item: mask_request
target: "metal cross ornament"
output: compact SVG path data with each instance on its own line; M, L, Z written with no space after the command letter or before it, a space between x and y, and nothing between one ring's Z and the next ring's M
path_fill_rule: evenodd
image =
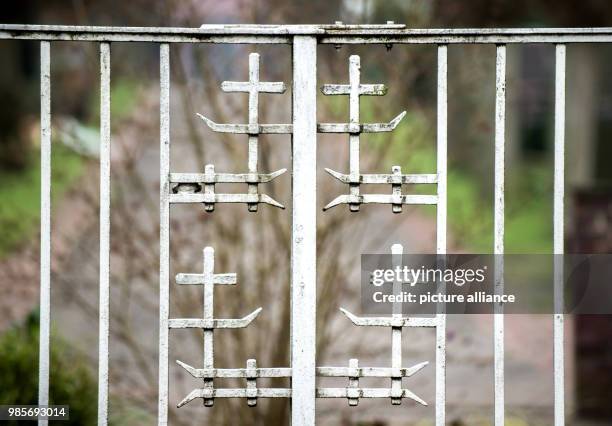
M422 405L428 405L425 401L411 391L402 387L402 378L412 376L428 365L427 361L419 363L409 368L402 367L402 327L436 327L436 318L403 318L401 311L401 303L396 301L393 305L393 315L386 317L359 317L342 308L339 309L357 326L374 326L391 328L392 343L391 348L391 368L377 367L359 368L358 359L349 359L349 368L337 367L322 367L318 369L318 375L329 377L348 377L348 388L317 388L317 396L321 398L347 398L349 406L357 406L360 398L390 398L393 405L400 405L403 398L411 399ZM390 378L390 388L359 388L359 377L383 377ZM396 244L392 246L393 266L400 265L403 249L401 245ZM402 282L394 282L394 294L400 294Z
M221 89L225 92L239 92L248 94L248 124L219 124L200 114L196 114L214 131L222 133L248 134L248 172L243 174L215 173L213 164L206 165L204 174L198 173L171 173L169 182L177 184L173 189L170 201L176 203L203 203L207 212L212 212L216 203L246 203L250 212L256 212L259 202L281 208L285 207L267 195L259 193L258 185L269 181L286 172L284 168L269 174L258 173L258 151L259 135L268 133L283 134L289 134L293 131L291 124L259 124L259 93L283 94L286 90L285 82L261 82L259 71L259 54L252 52L249 56L249 80L244 82L228 81L222 82ZM247 183L247 194L220 194L215 192L215 186L219 183ZM203 185L205 193L200 193Z
M246 398L248 406L256 406L258 398L291 398L291 389L283 388L257 388L257 378L284 378L291 377L291 368L258 368L256 359L247 359L246 368L222 369L214 368L214 329L231 329L247 327L257 316L262 311L261 307L244 317L237 319L216 319L213 314L214 308L214 285L235 285L237 281L236 273L226 273L220 274L214 273L214 248L206 247L203 254L203 274L180 273L176 275L176 282L181 285L204 285L204 297L203 318L187 318L169 319L168 325L170 329L193 328L201 328L204 334L203 357L203 368L195 368L181 361L175 361L195 378L202 379L204 383L202 388L198 388L189 393L177 406L181 407L197 398L202 398L204 406L211 407L214 403L214 398ZM214 378L227 379L246 379L246 388L214 388Z
M435 195L402 195L401 189L403 184L423 183L437 183L437 176L424 174L418 175L411 175L401 174L401 166L392 166L392 174L360 174L360 133L376 133L393 131L405 115L405 110L388 123L360 123L360 96L383 96L388 91L384 84L361 84L360 79L360 56L352 55L349 59L349 84L324 84L321 89L324 95L349 95L349 123L326 123L318 125L318 132L323 133L349 133L349 173L345 174L326 168L327 172L340 181L349 185L349 194L340 195L325 206L324 211L340 204L348 204L351 212L359 211L361 204L375 203L380 204L391 204L393 213L401 213L403 204L434 204L438 201ZM391 194L361 194L360 189L361 184L391 184Z

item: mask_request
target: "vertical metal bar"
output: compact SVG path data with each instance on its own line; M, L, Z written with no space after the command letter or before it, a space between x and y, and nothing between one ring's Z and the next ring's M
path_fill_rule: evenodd
M505 117L506 85L506 45L498 45L496 49L496 96L495 119L495 160L494 173L495 177L494 190L494 228L495 280L495 294L503 294L503 278L504 228L504 177L505 161L504 157L505 149ZM494 407L495 426L504 426L504 327L503 304L494 305Z
M203 268L204 277L203 292L203 319L208 320L213 320L214 300L214 276L214 250L211 246L204 249ZM203 368L211 370L214 366L214 329L203 329L204 336L203 351ZM204 388L213 390L213 379L204 378ZM205 406L213 406L214 400L210 398L205 398L203 402Z
M292 410L291 417L293 426L313 426L315 418L315 368L316 346L316 182L316 68L316 38L309 36L295 36L293 42L293 100L292 171L292 240L291 263L291 356L292 378Z
M348 385L348 389L357 389L359 386L359 376L357 372L359 365L358 359L349 359L349 367L355 371L354 376L349 376ZM348 400L349 406L357 406L358 404L359 398L349 397Z
M259 83L260 79L259 74L259 54L252 52L249 56L249 80L250 86L248 104L249 109L248 114L249 125L254 126L258 124ZM257 173L258 163L258 135L248 134L248 169L249 173ZM258 184L247 184L249 194L257 194L258 190ZM248 211L255 212L258 208L258 204L248 204Z
M40 45L40 55L41 65L40 74L41 118L41 208L40 255L40 317L39 340L39 368L38 405L49 405L50 330L50 274L51 252L51 100L50 63L50 42L42 41ZM48 420L39 420L38 425L48 425Z
M246 382L247 404L248 406L252 407L256 406L257 402L257 364L256 359L247 359L246 366Z
M437 132L437 171L438 175L437 194L438 198L437 207L437 222L436 251L438 255L445 254L447 249L447 130L447 45L438 45L438 52ZM445 425L446 381L446 315L443 303L437 310L436 348L436 426L441 426Z
M100 262L99 275L99 331L98 388L98 425L106 425L108 421L108 381L109 368L108 364L109 352L109 308L110 238L110 144L111 140L110 117L110 44L103 41L100 45L101 106L100 111L100 130L101 134L100 155L100 247L99 258Z
M392 377L401 369L402 363L402 327L391 327L392 342L391 347L392 356L391 357L391 366L393 370L391 381L391 403L395 405L401 404L401 398L396 395L401 395L402 381L401 377ZM402 265L403 246L399 244L393 244L391 248L392 256L392 266L394 269ZM393 313L393 317L402 318L402 302L394 302L392 307ZM393 294L399 296L402 292L402 282L398 280L394 280L393 285Z
M159 373L158 396L158 425L163 426L167 425L168 411L168 343L169 293L169 240L170 236L169 219L170 212L169 207L169 188L170 152L170 77L169 44L163 42L160 46L160 271L159 294L160 315L159 322Z
M564 235L564 166L565 144L565 86L566 48L565 44L557 44L556 49L555 104L555 135L554 158L554 205L553 209L554 241L554 303L555 307L553 332L554 338L554 422L555 426L561 426L565 424L564 360L564 314L563 271Z
M355 126L359 125L360 117L360 57L357 55L351 55L349 59L349 84L350 88L349 99L349 121L350 125ZM349 172L352 182L358 182L360 171L360 133L349 133ZM359 184L350 184L350 194L357 196L361 193ZM349 204L350 211L359 211L359 204Z

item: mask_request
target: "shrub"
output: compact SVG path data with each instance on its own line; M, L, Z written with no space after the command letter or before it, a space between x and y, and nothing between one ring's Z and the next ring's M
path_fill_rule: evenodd
M36 405L38 398L38 358L39 317L37 312L29 315L23 324L15 325L0 336L0 404ZM71 349L67 343L57 336L53 334L50 355L50 404L70 405L70 420L57 423L64 425L80 425L95 424L97 420L97 386L85 358Z

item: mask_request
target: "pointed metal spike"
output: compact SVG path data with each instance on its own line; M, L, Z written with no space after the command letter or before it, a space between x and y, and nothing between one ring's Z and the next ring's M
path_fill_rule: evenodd
M421 370L429 364L429 362L425 361L408 368L405 373L405 377L409 377L415 374Z
M245 327L249 325L259 314L262 310L264 308L260 307L259 307L251 313L244 317L239 320L241 324L242 327Z
M341 307L340 310L353 324L358 325L362 325L363 321L357 316L353 314L347 310Z
M177 404L177 408L181 408L181 407L199 397L200 394L199 389L194 389L196 390L191 391L186 397Z
M285 206L273 199L269 196L265 194L261 194L260 197L260 202L274 206L285 210Z
M287 171L286 167L266 175L266 181L264 182L268 182L285 173Z
M407 389L403 389L404 396L413 400L424 406L428 406L427 402L426 402L415 394Z
M347 203L346 198L348 197L345 195L340 195L329 203L323 208L323 211L325 211L340 204Z
M197 369L179 360L176 360L176 363L183 368L188 372L194 377L196 378L200 378L200 376L198 373Z
M217 132L222 131L222 126L219 124L211 120L199 113L195 114L200 117L207 125L210 129Z
M349 176L348 174L344 174L333 170L329 168L325 168L325 171L332 176L340 181L344 183L348 183L349 181Z
M392 120L389 123L391 130L395 129L397 126L405 116L406 115L406 111L404 111L399 114Z

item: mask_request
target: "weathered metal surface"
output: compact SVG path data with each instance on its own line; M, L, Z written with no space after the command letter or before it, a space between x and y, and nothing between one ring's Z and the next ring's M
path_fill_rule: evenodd
M337 179L344 183L387 184L434 184L438 182L438 176L435 174L401 174L401 168L394 168L394 169L392 174L360 174L355 182L350 174L343 174L325 167L325 171Z
M210 398L219 397L246 398L249 406L256 406L258 397L268 398L285 397L291 397L291 389L283 388L257 388L257 378L276 378L291 377L291 368L257 368L257 364L255 359L248 359L246 369L219 369L211 368L197 369L182 362L177 360L177 364L181 366L195 378L210 380L217 378L242 378L246 379L246 389L197 389L193 391L177 405L179 408L189 402L196 398Z
M202 398L205 402L212 401L216 398L246 398L249 406L254 406L254 403L249 401L253 401L259 398L292 398L292 389L286 388L229 388L220 388L212 389L202 388L200 389L196 389L189 393L177 406L179 408L192 401L198 398Z
M358 388L348 387L346 388L317 388L316 395L319 398L347 398L349 402L357 400L360 398L391 398L391 400L400 400L406 398L410 399L424 406L428 405L426 402L408 389L401 389L397 392L394 392L393 389L377 388ZM355 406L354 402L350 406Z
M169 319L169 328L199 328L204 330L225 329L245 328L254 320L263 308L259 308L242 318L236 319L207 319L191 318Z
M390 204L394 207L400 207L403 205L429 205L437 203L437 195L423 195L419 194L409 195L387 194L367 194L361 195L345 194L337 197L325 206L324 211L340 204L358 205L361 204ZM398 212L395 208L392 212L396 213Z
M101 103L100 114L100 133L101 137L100 148L100 244L99 295L99 343L98 366L98 425L107 425L108 419L109 354L110 296L110 168L111 133L110 116L110 44L104 41L100 46Z
M504 201L505 187L505 123L506 83L506 45L498 45L496 49L496 89L495 122L494 195L494 254L500 255L504 254L504 219L505 205ZM505 416L505 404L504 389L505 385L504 374L504 324L503 303L494 304L494 328L493 332L494 346L494 416L495 426L504 426ZM503 294L504 284L504 265L502 256L495 256L495 294Z
M213 212L215 203L246 203L250 206L255 206L259 203L269 204L281 208L285 207L265 194L258 194L257 189L257 184L269 182L287 171L283 169L267 174L261 174L256 171L256 165L250 164L255 171L241 174L221 173L216 173L212 164L206 164L204 173L170 173L170 183L177 183L170 198L170 203L204 203L205 211ZM219 183L246 183L253 193L245 194L221 194L215 193L215 186ZM204 194L198 194L204 188ZM255 147L253 155L257 156Z
M44 40L40 45L40 105L41 111L40 115L41 125L40 135L41 139L41 184L40 207L41 211L40 256L40 317L39 340L39 370L38 393L38 404L42 406L49 403L50 344L51 305L50 301L51 293L51 188L51 92L50 69L50 43ZM37 424L47 426L48 420L39 420Z
M564 253L564 199L565 143L565 90L566 46L559 43L556 47L555 101L554 171L553 230L553 249L555 255L560 255ZM563 284L564 280L563 263L558 256L555 256L554 267L554 299L555 312L553 320L553 340L554 376L554 418L555 426L561 426L565 424L565 401L564 342L564 317L563 313L564 299Z
M168 367L168 356L169 350L168 345L169 293L169 286L170 278L169 274L170 224L170 207L169 202L170 184L169 180L170 160L170 57L168 44L160 44L160 51L160 250L159 315L159 341L158 426L166 426L168 417L168 388L169 382Z
M249 205L255 205L261 203L268 204L280 208L284 208L284 206L265 194L227 194L205 193L201 194L193 193L182 193L169 194L169 199L170 203L202 203L206 206L207 204L212 206L219 203L245 203ZM212 211L212 208L208 208L207 211Z
M447 247L447 115L448 57L447 53L448 49L446 45L439 45L438 50L437 96L437 194L438 198L437 209L436 254L446 254ZM436 349L436 368L435 372L436 390L436 426L442 426L446 424L446 316L444 303L437 306ZM444 283L439 283L438 289L439 293L445 293Z
M436 327L438 324L437 318L433 317L396 317L392 316L374 317L360 317L353 314L344 308L340 308L340 310L351 322L357 326L397 327Z
M392 340L391 347L391 368L395 372L401 368L402 360L402 326L391 326L391 336ZM391 404L396 405L401 404L401 399L396 396L401 393L402 383L402 378L397 375L391 375ZM403 247L399 244L395 244L391 247L392 257L392 262L393 268L400 267L402 262ZM392 319L403 319L401 303L393 303ZM399 280L394 280L393 287L393 294L398 297L402 291L402 284Z
M246 369L239 368L233 369L226 368L222 369L213 368L207 369L197 369L186 364L178 360L177 363L187 371L195 378L276 378L286 378L291 377L291 368L257 368L256 365L252 368L247 366Z
M356 359L351 359L349 362L349 367L317 367L317 376L322 377L352 377L356 378L375 377L394 377L398 376L403 377L410 377L430 363L426 361L412 367L404 368L374 367L359 367Z
M361 133L369 133L390 132L394 130L405 115L405 110L387 123L360 123L356 122L346 123L321 123L316 126L319 133L345 133L357 135Z
M284 168L272 173L268 174L245 173L241 174L223 173L214 173L213 165L208 165L209 167L205 167L206 173L170 173L170 183L199 183L203 184L224 183L264 183L269 182L287 171L288 170Z
M594 28L500 28L430 29L410 29L401 24L363 25L207 25L197 28L125 27L1 24L0 29L0 39L15 39L85 41L183 43L242 43L261 44L276 43L291 44L294 36L305 35L314 36L320 44L391 44L398 43L421 44L468 44L475 43L498 44L523 43L607 43L612 42L612 27Z
M291 246L291 347L292 389L291 425L315 426L315 381L316 329L316 207L317 203L316 178L316 146L317 142L316 125L316 72L317 68L316 49L316 38L308 36L295 36L293 44L293 80L292 119L294 132L292 136L292 223Z
M217 123L210 119L198 113L197 115L205 122L210 129L216 132L223 133L246 134L252 135L267 134L288 134L292 133L292 128L291 124L223 124Z

